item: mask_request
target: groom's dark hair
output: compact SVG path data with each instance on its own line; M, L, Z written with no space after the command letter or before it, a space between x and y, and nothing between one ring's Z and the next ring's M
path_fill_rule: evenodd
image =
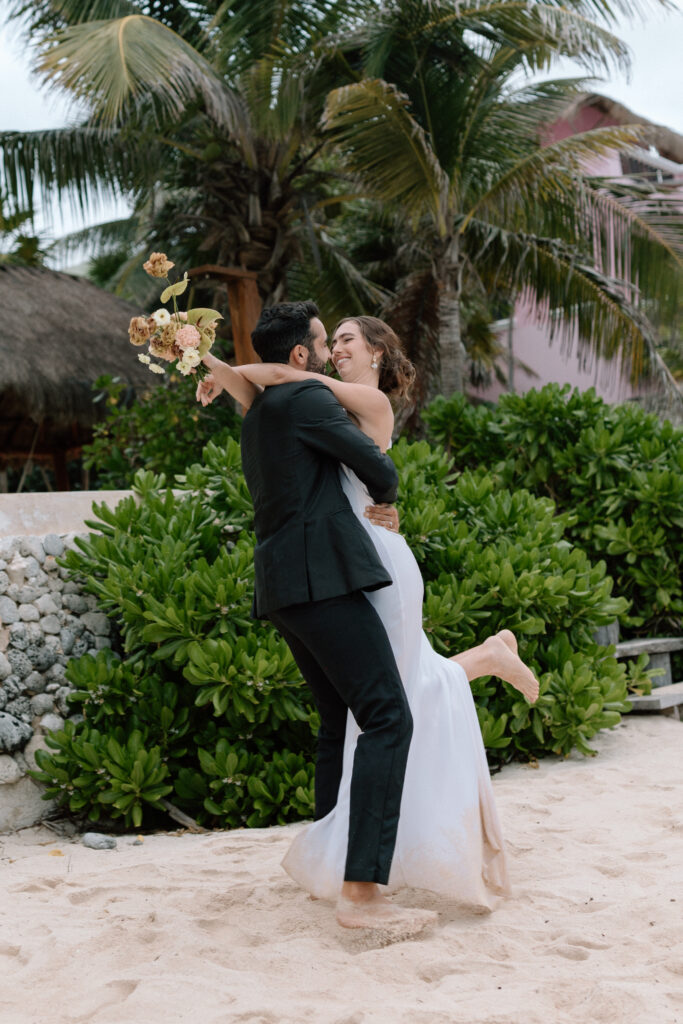
M305 301L280 303L263 309L255 328L251 335L253 347L263 362L274 362L287 363L292 349L297 345L302 345L313 352L313 336L310 329L310 321L320 315L317 305L311 300Z

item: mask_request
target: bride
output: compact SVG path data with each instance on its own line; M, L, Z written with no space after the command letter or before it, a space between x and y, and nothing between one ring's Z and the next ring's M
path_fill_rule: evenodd
M365 526L394 585L366 594L381 618L393 650L413 716L414 729L406 771L395 851L387 892L406 887L428 890L469 906L492 909L497 897L509 892L505 852L482 739L469 681L481 675L496 675L510 683L532 702L538 698L538 681L518 656L514 635L506 629L469 650L447 659L434 651L422 629L423 581L415 558L396 528L390 510L379 507L370 512L368 492L355 474L342 465L342 486L353 510ZM406 393L415 374L391 328L376 317L362 316L343 319L333 331L331 357L341 381L278 362L232 368L209 354L203 359L211 372L197 386L197 399L206 405L225 389L247 408L262 387L311 378L324 382L358 425L385 452L390 445L394 420L390 399ZM343 774L336 807L297 835L282 863L289 874L315 897L336 900L343 880L347 844L351 769L359 729L349 712L346 731Z

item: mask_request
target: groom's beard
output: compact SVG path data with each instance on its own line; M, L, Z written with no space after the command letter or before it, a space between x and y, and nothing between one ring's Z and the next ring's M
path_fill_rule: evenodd
M320 359L315 352L309 352L308 361L306 367L308 371L321 374L326 375L326 370L327 364Z

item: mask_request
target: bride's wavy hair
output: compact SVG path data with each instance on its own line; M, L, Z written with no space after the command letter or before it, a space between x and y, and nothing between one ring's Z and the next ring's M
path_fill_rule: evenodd
M379 389L393 399L408 399L415 381L416 372L413 365L404 354L399 338L387 323L373 316L360 315L345 317L339 321L332 332L332 339L342 323L351 322L356 324L365 340L371 348L381 354L379 381Z

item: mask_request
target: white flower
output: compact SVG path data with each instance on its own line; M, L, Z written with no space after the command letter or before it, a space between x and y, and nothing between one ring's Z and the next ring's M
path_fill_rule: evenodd
M157 374L165 374L165 369L158 364L150 363L149 368L150 371Z
M160 308L150 315L158 327L166 327L171 321L170 313L166 309Z
M189 365L183 359L178 361L176 365L178 369L182 375L189 375L192 371L193 367Z
M182 357L182 361L188 366L192 368L197 366L201 361L201 357L196 349L186 349Z
M140 361L145 364L150 365L151 361L150 357L146 354L140 353L138 356L139 361Z

